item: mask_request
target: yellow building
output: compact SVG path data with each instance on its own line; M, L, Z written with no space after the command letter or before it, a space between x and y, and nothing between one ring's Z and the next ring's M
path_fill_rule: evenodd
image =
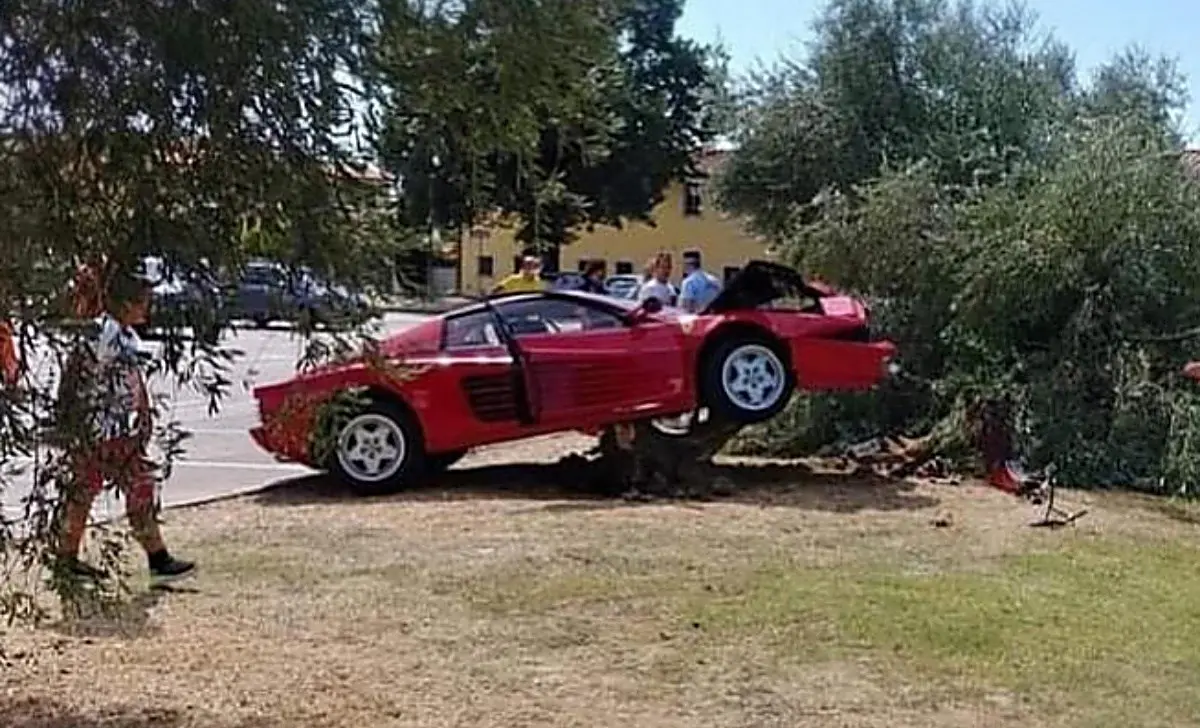
M731 150L726 146L718 146L704 151L699 167L706 174L703 178L675 184L666 189L663 202L652 212L656 226L639 223L626 223L623 229L600 225L591 231L582 231L577 240L561 248L559 266L563 272L579 270L588 260L600 260L606 263L608 274L641 274L647 260L660 250L672 252L675 262L674 283L680 282L683 252L695 250L701 252L704 269L725 280L751 259L769 258L766 242L748 232L740 220L719 210L712 204L708 181ZM514 227L478 227L462 241L460 282L463 292L470 295L485 293L498 281L517 270L523 247L516 240Z

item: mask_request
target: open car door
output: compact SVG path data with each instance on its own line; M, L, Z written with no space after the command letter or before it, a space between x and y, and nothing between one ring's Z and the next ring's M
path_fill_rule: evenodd
M511 385L515 394L515 405L517 421L520 425L529 427L537 424L540 419L540 401L535 388L531 386L528 362L516 339L518 331L495 305L485 301L485 305L500 341L511 358Z
M650 318L634 321L620 310L576 296L552 296L498 303L493 307L502 319L509 348L522 378L529 418L541 429L589 429L617 422L690 409L691 403L685 388L682 330L670 321Z

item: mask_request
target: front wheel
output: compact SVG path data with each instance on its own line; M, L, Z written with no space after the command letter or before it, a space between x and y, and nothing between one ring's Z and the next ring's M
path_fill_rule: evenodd
M719 343L701 364L700 380L703 405L708 406L714 419L745 425L758 423L771 419L784 409L794 388L794 377L779 345L764 338L743 336L728 339Z
M356 494L367 496L387 494L400 490L422 473L425 463L424 447L418 426L410 415L399 407L387 402L372 402L366 409L350 417L338 431L331 468Z

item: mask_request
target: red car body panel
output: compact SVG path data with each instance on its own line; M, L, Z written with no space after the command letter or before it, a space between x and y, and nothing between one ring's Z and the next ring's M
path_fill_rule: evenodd
M833 295L821 298L821 313L760 308L691 315L668 309L613 328L526 334L515 338L520 367L504 344L494 343L449 350L443 345L448 320L485 310L476 303L431 319L382 341L379 351L388 366L366 366L362 361L330 366L255 389L262 424L250 432L256 443L279 459L313 465L308 445L320 406L339 390L367 387L401 400L418 420L428 453L448 452L561 431L596 432L619 422L691 412L697 407L698 361L706 344L728 331L751 328L778 338L790 353L798 389L813 391L868 390L885 377L896 347L888 341L864 342L868 312L855 298ZM629 316L634 304L581 293L554 292L506 296L493 301L499 307L506 301L567 300Z

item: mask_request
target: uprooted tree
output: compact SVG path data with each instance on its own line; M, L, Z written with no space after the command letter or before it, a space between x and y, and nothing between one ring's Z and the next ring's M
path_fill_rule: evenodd
M0 301L17 331L23 367L19 381L5 390L0 418L0 458L6 506L21 503L22 514L5 511L0 521L0 620L34 618L42 612L38 581L54 550L65 485L74 477L71 464L85 432L49 437L57 392L79 387L61 365L80 333L69 304L71 282L80 263L100 264L106 273L132 270L144 256L159 256L173 269L236 269L251 252L354 281L393 255L379 227L388 217L351 203L371 191L354 171L355 153L344 137L355 106L349 81L358 70L370 25L369 4L350 0L303 0L281 4L139 3L69 4L16 0L0 5L0 238L5 246L0 268ZM198 389L216 401L229 389L229 350L172 335L154 365L174 386ZM156 430L162 478L181 445L177 426L160 421ZM116 548L105 548L100 566L113 572L121 561Z
M1174 120L1181 104L1181 82L1171 63L1131 50L1101 69L1090 85L1077 81L1068 50L1036 33L1032 18L1018 7L993 8L907 0L834 0L820 18L812 57L761 80L740 151L721 180L724 202L779 242L783 255L802 268L868 296L878 328L900 344L906 375L874 395L800 396L778 421L746 433L739 447L796 454L885 433L932 436L929 451L958 456L967 453L968 413L980 400L1001 399L1011 405L1019 448L1036 466L1054 462L1063 478L1084 485L1118 484L1157 491L1188 492L1196 484L1198 401L1177 372L1200 344L1200 189L1185 162Z

